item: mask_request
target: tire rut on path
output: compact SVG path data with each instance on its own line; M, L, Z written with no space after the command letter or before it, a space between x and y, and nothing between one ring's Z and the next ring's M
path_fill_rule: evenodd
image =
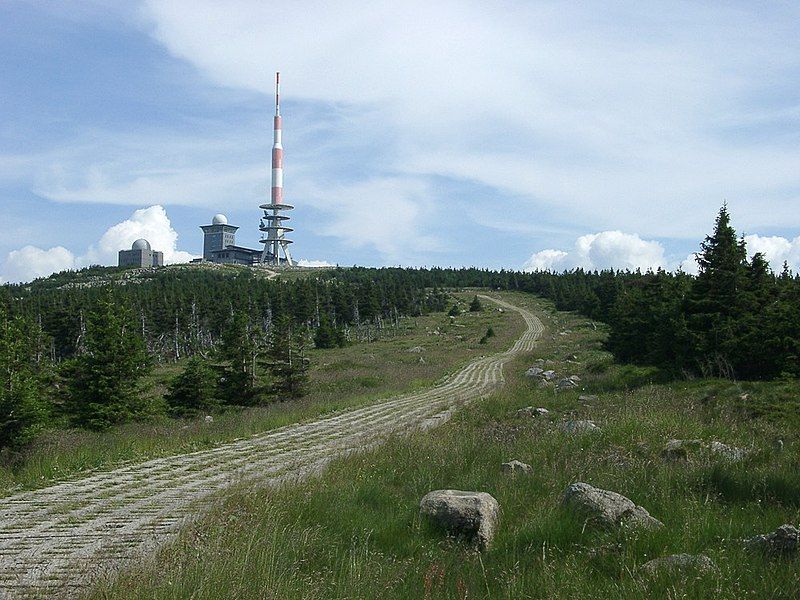
M198 452L161 458L97 474L93 476L3 498L0 510L0 597L13 598L51 596L60 598L78 595L97 577L111 573L171 540L183 524L200 514L216 493L242 480L267 485L313 473L330 460L380 443L392 434L433 427L447 420L454 410L472 400L488 395L503 384L503 365L518 354L532 350L543 329L541 321L529 311L495 298L480 296L522 316L527 329L508 351L476 359L440 384L426 390L400 395L376 404L345 411L313 422L296 424Z

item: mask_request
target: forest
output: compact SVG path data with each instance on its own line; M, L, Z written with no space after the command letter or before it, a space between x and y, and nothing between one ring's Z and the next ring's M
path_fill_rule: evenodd
M325 270L308 277L267 279L248 269L221 271L189 267L151 270L128 278L120 269L96 267L58 274L25 285L0 285L0 447L20 448L44 427L81 427L100 429L146 416L136 397L142 375L159 363L183 361L184 371L173 380L166 398L171 416L189 416L229 406L251 406L302 395L308 361L304 351L311 345L323 348L368 340L401 317L448 310L453 304L446 290L469 287L524 291L550 299L559 310L577 311L609 326L607 346L618 362L655 367L662 378L715 377L746 379L796 378L800 372L800 279L786 267L776 275L760 253L748 258L745 243L732 228L727 207L723 206L697 255L699 275L663 271L586 271L578 269L562 273L478 269L340 268ZM117 274L110 285L102 277Z

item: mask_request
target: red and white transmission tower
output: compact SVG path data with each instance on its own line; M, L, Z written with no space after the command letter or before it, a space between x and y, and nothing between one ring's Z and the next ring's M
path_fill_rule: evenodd
M284 256L283 262L291 267L293 263L288 246L293 242L285 237L285 233L294 230L282 224L289 220L289 216L280 213L295 208L283 202L283 150L281 138L282 126L280 111L280 74L276 72L276 97L274 123L274 135L272 151L271 202L259 206L265 211L259 226L263 238L259 241L264 245L260 261L263 264L281 265L280 251Z

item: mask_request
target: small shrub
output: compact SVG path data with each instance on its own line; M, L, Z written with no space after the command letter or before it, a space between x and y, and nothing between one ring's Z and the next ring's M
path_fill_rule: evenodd
M165 397L171 414L178 416L192 416L204 412L209 412L218 408L220 404L217 392L217 384L218 376L206 361L198 356L193 356L187 363L183 372L175 377L169 384L169 390Z

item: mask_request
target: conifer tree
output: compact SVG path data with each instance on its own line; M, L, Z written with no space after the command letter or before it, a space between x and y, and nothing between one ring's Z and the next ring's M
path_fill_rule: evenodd
M36 372L37 357L41 351L40 345L42 337L41 328L20 317L11 318L4 309L0 306L0 448L7 447L18 448L30 440L44 425L49 413L49 407L44 398L40 379Z
M168 393L164 396L172 414L180 416L192 416L204 412L211 412L217 410L221 404L218 395L218 384L219 376L204 358L197 354L188 360L183 371L170 382Z
M304 332L293 326L287 318L281 318L274 323L271 332L268 353L268 366L273 379L272 391L281 399L296 398L304 394L308 378L309 359L305 355L306 341Z
M469 306L469 311L472 312L480 312L483 308L481 303L477 295L475 295L472 300Z
M137 385L149 362L144 343L132 313L128 308L115 302L111 294L107 293L99 301L95 309L88 313L86 321L86 352L67 365L63 371L67 375L68 393L67 410L72 422L77 425L94 429L103 429L115 424L126 422L135 416L141 408Z

